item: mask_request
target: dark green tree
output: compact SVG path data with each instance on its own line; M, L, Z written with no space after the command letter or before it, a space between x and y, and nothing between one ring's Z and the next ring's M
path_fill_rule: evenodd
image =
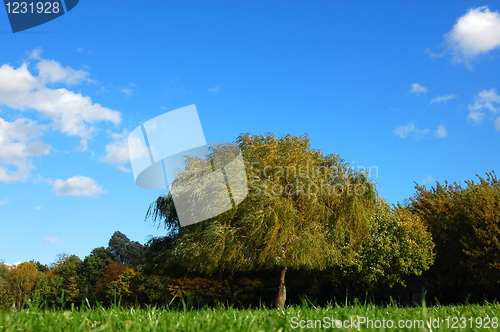
M99 247L93 249L89 255L83 260L81 273L82 281L82 287L81 287L84 297L90 300L95 300L94 288L96 287L96 283L101 277L106 266L113 261L111 251L107 248L103 247Z
M479 181L465 181L465 185L457 183L438 183L429 189L416 185L417 193L409 201L408 208L418 214L429 227L436 245L436 262L425 275L427 283L436 297L440 298L442 302L452 302L463 301L470 295L477 294L470 300L482 300L484 296L491 298L500 295L500 182L492 171L485 178L478 176Z
M136 241L130 241L128 237L124 234L118 231L116 231L111 238L109 242L108 248L111 253L112 257L115 261L119 262L125 265L136 266L144 264L145 260L145 249L143 245Z

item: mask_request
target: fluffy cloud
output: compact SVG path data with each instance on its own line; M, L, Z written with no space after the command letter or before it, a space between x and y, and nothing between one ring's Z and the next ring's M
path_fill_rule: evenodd
M400 126L394 129L393 132L396 135L402 138L407 138L410 134L416 138L420 139L424 137L431 132L430 129L419 129L412 123L408 123L410 124ZM447 131L444 125L439 125L436 130L435 133L438 138L443 138L447 137Z
M452 30L445 35L446 44L450 47L453 53L453 60L456 62L468 62L479 54L488 52L500 47L500 14L497 12L491 12L488 7L481 7L468 10L466 14L458 19Z
M486 89L478 93L475 97L474 103L468 106L469 112L468 118L476 123L480 123L484 119L486 115L485 111L487 111L494 115L496 115L500 110L500 95L497 94L495 89L486 90ZM500 117L497 117L495 121L495 126L497 130L500 130Z
M36 66L39 72L38 78L41 82L46 83L64 83L69 85L78 84L84 81L91 81L89 78L89 73L83 70L75 70L69 67L63 67L59 62L52 60L47 60L43 59L38 62Z
M457 98L458 96L454 94L450 94L452 95L445 95L439 96L431 100L429 104L438 103L444 103L450 100Z
M413 93L417 95L422 94L420 93L425 93L429 90L427 88L423 86L418 83L413 83L412 85L411 83L411 88L409 92Z
M106 156L102 157L101 161L109 163L128 163L129 161L128 138L124 138L111 143L106 146Z
M119 169L126 172L130 172L130 169L118 164L130 163L130 159L139 158L143 156L147 156L149 153L147 149L143 146L140 140L136 137L128 138L128 132L124 131L123 133L119 134L113 134L112 136L115 141L111 143L106 146L106 155L100 159L100 161L113 164Z
M31 156L40 156L48 154L51 150L51 146L37 139L40 135L43 127L36 122L29 119L23 118L17 119L11 123L0 117L0 182L6 183L27 180L31 172L34 167L30 159Z
M91 178L78 175L73 177L66 180L58 179L54 182L53 186L55 191L57 195L78 196L82 196L93 197L105 192L103 188L100 186Z
M120 113L92 102L90 98L63 88L57 89L51 89L45 86L46 83L60 82L75 84L83 80L88 80L87 73L83 71L75 71L68 67L64 68L58 63L53 61L40 60L39 65L40 76L36 77L31 74L26 63L15 69L7 64L0 66L0 103L16 110L35 110L52 120L52 127L68 135L84 138L90 138L95 130L92 124L104 121L108 121L117 124L121 121Z

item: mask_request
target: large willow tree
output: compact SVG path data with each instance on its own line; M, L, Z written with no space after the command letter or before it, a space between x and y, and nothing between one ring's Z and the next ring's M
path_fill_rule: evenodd
M336 155L324 155L319 151L310 148L309 137L288 135L277 139L274 134L259 135L243 134L236 140L243 154L248 180L248 195L241 204L226 212L208 220L184 227L180 227L171 194L161 197L149 207L147 216L158 222L163 222L176 243L167 256L171 262L183 265L193 271L213 273L218 272L230 273L262 269L277 269L281 275L276 303L277 307L283 307L286 299L285 280L287 269L321 269L338 264L347 257L352 257L368 234L370 217L376 202L376 191L365 173L355 171ZM176 181L185 182L199 171L199 165L209 163L210 158L187 160L187 170Z

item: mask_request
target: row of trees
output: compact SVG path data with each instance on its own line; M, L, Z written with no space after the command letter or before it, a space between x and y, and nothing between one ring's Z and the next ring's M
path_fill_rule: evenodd
M249 188L248 196L238 205L214 218L181 228L171 194L160 196L150 207L146 216L167 229L167 236L150 239L146 245L131 241L123 233L115 232L106 247L95 248L82 262L77 256L61 256L57 262L48 267L35 262L23 263L13 268L0 264L0 307L14 304L19 308L27 301L57 305L101 302L106 305L120 299L121 303L153 304L179 303L181 299L199 306L226 302L246 306L273 302L278 308L306 297L318 303L334 300L344 301L368 296L376 301L388 301L402 293L428 291L428 299L436 299L441 303L500 298L500 184L494 173L462 185L445 183L429 189L418 185L416 194L403 205L390 206L377 193L368 173L354 169L337 155L324 155L319 151L310 149L308 136L277 138L271 134L258 136L246 134L239 137L237 142L243 153ZM173 184L172 191L200 177L200 169L217 169L210 155L205 158L186 158L186 168ZM234 146L221 145L213 148L212 154L222 155ZM194 200L210 194L204 191L207 185L191 192Z
M139 243L131 241L123 234L117 231L113 235L107 248L103 247L95 248L83 261L75 255L59 255L58 260L49 266L34 261L22 263L11 267L5 264L0 263L0 308L13 304L18 308L29 299L33 303L59 306L68 303L77 303L83 299L107 301L116 294L121 295L118 289L127 277L126 271L129 275L133 272L132 266L139 266L145 262L145 247Z

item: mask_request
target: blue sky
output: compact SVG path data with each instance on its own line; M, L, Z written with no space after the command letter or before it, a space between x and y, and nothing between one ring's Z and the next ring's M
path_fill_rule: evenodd
M113 232L119 229L131 239L144 243L148 237L165 234L144 218L147 208L163 191L137 188L128 161L126 138L139 124L168 111L196 103L207 142L232 142L242 133L309 134L312 147L327 153L337 153L355 167L371 167L379 192L390 203L401 202L414 194L414 182L431 186L434 182L470 180L498 168L500 160L500 5L493 1L403 1L399 2L355 1L135 1L83 0L69 13L43 25L13 35L5 11L0 10L0 259L10 264L35 259L47 264L56 260L57 253L75 254L83 259L95 247L106 246Z

